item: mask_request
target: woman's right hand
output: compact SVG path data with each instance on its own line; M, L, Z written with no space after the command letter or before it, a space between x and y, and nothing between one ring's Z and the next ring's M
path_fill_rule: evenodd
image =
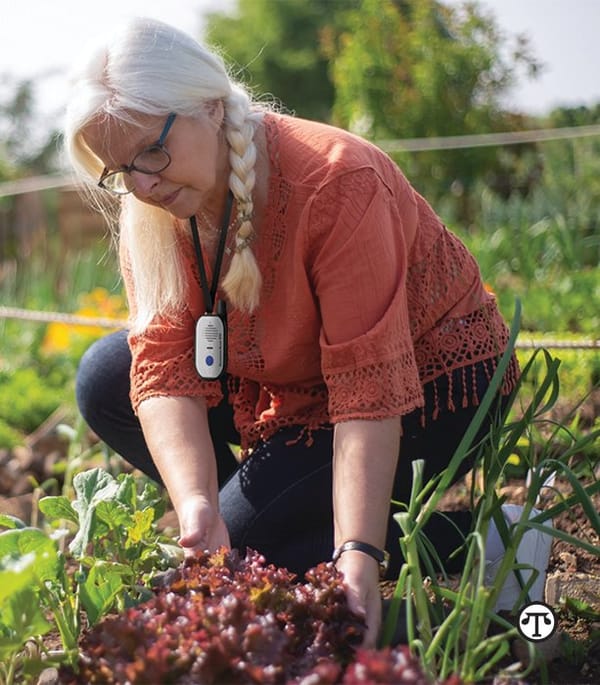
M209 501L207 497L198 494L186 498L181 504L177 513L180 527L180 536L179 543L184 549L185 557L193 557L196 553L205 551L214 552L221 546L230 547L230 538L224 522L219 512Z
M229 535L218 508L218 488L217 465L209 428L206 402L203 398L159 396L145 399L139 404L138 413L148 447L176 511L180 529L180 543L187 558L206 550L213 552L222 546L230 547Z

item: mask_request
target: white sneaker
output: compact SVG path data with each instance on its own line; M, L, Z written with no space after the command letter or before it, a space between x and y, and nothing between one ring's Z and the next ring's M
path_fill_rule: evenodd
M523 535L517 550L515 563L522 564L537 570L538 574L528 592L530 602L543 601L546 575L553 537L536 529L528 529ZM493 519L490 524L486 546L486 559L485 582L487 586L492 586L504 556L504 546ZM521 595L522 589L515 573L511 572L507 578L499 594L495 607L495 611L511 611ZM502 508L502 512L509 528L522 518L524 507L520 505L504 504ZM520 573L523 583L527 583L534 570L522 569ZM530 514L530 519L541 512L534 508ZM552 528L552 521L545 521L544 525Z

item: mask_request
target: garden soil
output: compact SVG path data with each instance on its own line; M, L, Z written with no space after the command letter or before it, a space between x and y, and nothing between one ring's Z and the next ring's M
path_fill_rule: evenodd
M559 639L554 641L547 667L549 685L598 685L600 679L600 558L561 541L554 541L548 572L550 580L547 586L548 599L559 615ZM0 450L0 512L12 514L35 525L37 506L34 506L35 494L33 484L42 483L53 476L55 464L66 458L66 447L54 430L61 417L52 418L22 446L11 450ZM576 507L554 519L555 527L598 547L600 541L581 508ZM469 483L461 482L446 494L441 509L464 509L468 501ZM593 610L589 617L577 617L561 608L564 597L570 595L584 599ZM523 503L526 494L525 483L519 479L505 485L503 492L512 503ZM542 675L528 677L528 685L543 683ZM542 507L549 506L553 496L549 492L541 502ZM600 494L595 500L596 510L600 510ZM389 585L382 588L384 595L390 592ZM172 523L174 519L171 511L166 520ZM558 487L567 490L566 484L557 483ZM519 648L515 645L516 654Z

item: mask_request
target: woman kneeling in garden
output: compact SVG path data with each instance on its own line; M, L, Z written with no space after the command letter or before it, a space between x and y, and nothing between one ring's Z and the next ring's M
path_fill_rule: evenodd
M269 562L299 573L333 556L344 575L351 608L364 614L368 625L366 645L374 644L381 622L380 572L390 554L385 577L396 578L403 561L390 500L407 503L412 483L411 461L424 458L426 481L445 468L470 423L509 338L493 296L485 291L475 260L382 150L338 128L281 114L253 102L245 89L230 79L221 59L184 33L157 21L141 19L130 22L83 65L75 80L67 116L66 145L74 167L99 204L111 193L120 199L118 227L121 267L132 315L128 333L116 333L96 343L83 358L78 377L78 400L83 416L105 442L136 467L166 486L180 522L181 544L188 554L222 545L259 550ZM432 519L426 533L449 571L460 569L464 559L453 553L473 525L471 512L453 512ZM494 406L477 439L483 438L515 387L519 371L513 358ZM491 534L487 552L490 562L503 553L501 543ZM543 545L536 564L544 571L549 547ZM457 478L472 466L466 459ZM229 446L242 445L236 459Z

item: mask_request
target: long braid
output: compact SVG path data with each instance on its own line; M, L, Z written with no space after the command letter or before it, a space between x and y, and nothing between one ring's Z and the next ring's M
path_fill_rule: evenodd
M250 111L250 101L246 92L234 86L232 94L225 100L225 134L230 150L229 154L231 169L229 184L238 205L234 254L222 285L232 305L251 313L257 306L259 302L262 277L250 245L255 235L252 219L254 206L252 196L256 178L255 174L256 152L254 141L255 124Z

